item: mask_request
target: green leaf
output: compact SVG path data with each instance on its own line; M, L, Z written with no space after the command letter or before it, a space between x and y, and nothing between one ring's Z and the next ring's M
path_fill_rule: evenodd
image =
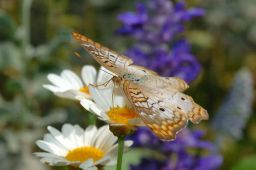
M18 71L21 71L23 68L24 67L20 50L16 45L11 42L7 42L3 43L0 43L0 70L6 69L10 69L10 68L14 69Z
M16 30L14 21L13 20L10 16L6 14L2 11L0 11L0 41L4 41L13 39Z
M256 165L256 155L252 155L254 156L247 157L239 161L238 163L233 166L232 170L251 170L255 169Z

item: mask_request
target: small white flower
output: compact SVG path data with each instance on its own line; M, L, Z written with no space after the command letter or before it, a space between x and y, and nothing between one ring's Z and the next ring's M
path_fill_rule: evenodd
M112 125L134 125L139 126L143 125L142 121L139 117L135 110L131 107L126 97L119 91L121 90L112 86L108 88L101 88L90 86L89 87L92 96L92 100L84 99L80 100L80 104L87 110L95 114L102 120Z
M43 140L39 140L35 143L46 152L38 152L34 154L42 159L39 160L52 166L70 166L79 167L84 170L97 170L97 166L107 166L116 164L117 146L117 138L109 131L109 127L110 126L106 125L98 129L94 126L89 126L84 131L80 126L76 125L64 124L61 132L54 128L49 126L48 129L49 133L45 134ZM128 147L132 145L132 141L125 141L125 146Z
M60 76L55 74L49 74L47 77L48 79L52 84L43 85L43 87L51 91L56 95L60 97L69 98L69 99L78 100L85 98L89 99L91 96L88 87L91 84L98 84L102 82L107 81L107 79L111 79L112 76L101 69L100 70L97 76L97 70L92 66L88 65L85 65L82 69L81 74L82 80L73 72L69 70L65 70L61 72Z

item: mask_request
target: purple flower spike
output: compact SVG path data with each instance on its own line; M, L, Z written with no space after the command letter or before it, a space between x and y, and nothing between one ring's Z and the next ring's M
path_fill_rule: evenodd
M133 59L136 64L144 66L154 70L163 76L174 76L179 77L188 82L190 82L197 78L197 77L200 72L200 65L195 57L191 53L189 44L182 34L185 30L184 24L192 19L192 18L204 15L204 10L200 8L193 8L187 9L185 2L181 0L174 4L169 0L149 0L146 4L138 3L135 12L125 12L119 15L118 19L122 24L121 28L117 30L117 34L129 36L135 39L134 46L128 50L127 55Z
M128 138L134 140L134 147L141 147L149 149L159 153L149 158L142 158L141 162L137 165L131 165L130 168L132 170L142 170L146 169L153 170L192 170L217 170L221 165L223 160L221 156L216 153L214 145L208 141L203 140L204 132L202 131L190 131L187 129L185 129L178 134L176 140L168 142L164 142L160 140L147 128L139 128L133 135Z

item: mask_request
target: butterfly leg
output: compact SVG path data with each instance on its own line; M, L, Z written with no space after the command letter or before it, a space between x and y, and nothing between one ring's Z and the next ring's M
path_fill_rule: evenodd
M112 78L103 83L98 85L99 84L94 85L96 84L90 84L90 86L96 87L96 88L104 86L104 87L108 87L106 86L114 79Z

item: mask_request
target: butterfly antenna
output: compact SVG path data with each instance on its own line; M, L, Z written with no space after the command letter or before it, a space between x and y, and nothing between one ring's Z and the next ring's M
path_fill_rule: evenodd
M80 60L85 63L87 62L84 57L82 57L80 53L76 51L75 53L74 51L74 55Z
M79 52L74 52L75 56L79 58L81 58L81 56Z
M107 71L101 68L100 70L112 76L116 76L110 72Z
M116 83L114 83L114 85L112 93L112 108L114 108L114 95L116 87L115 89L115 87Z

